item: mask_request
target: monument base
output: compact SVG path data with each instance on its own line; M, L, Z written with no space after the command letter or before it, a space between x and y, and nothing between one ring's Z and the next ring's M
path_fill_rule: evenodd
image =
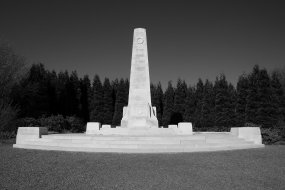
M179 134L177 130L165 128L148 128L144 127L138 128L127 128L115 127L117 128L102 129L96 134L101 135L116 135L131 136L129 135L136 136L150 136L157 135L155 136L162 135L174 135Z
M192 123L187 122L183 122L176 125L172 125L171 127L167 128L161 128L146 126L137 127L132 127L128 128L124 127L108 128L100 128L100 130L96 130L91 134L104 135L122 135L126 136L131 135L138 136L143 135L147 136L156 135L192 135L193 131L192 130ZM89 126L89 123L86 125ZM86 134L88 134L87 132L86 130Z
M130 116L128 115L129 109L128 111L129 107L127 106L125 106L123 110L123 117L121 121L121 127L124 128L158 128L158 121L156 115L156 108L154 107L150 107L150 105L147 109L149 112L149 116Z
M233 150L241 149L260 148L264 147L262 143L249 138L239 138L234 131L232 132L191 132L191 134L184 134L186 133L180 130L185 128L185 123L176 127L175 124L169 128L161 128L145 130L141 130L138 134L137 130L122 128L111 128L107 125L104 125L100 128L101 134L94 134L94 132L97 133L97 124L94 124L89 127L93 134L54 134L47 135L46 130L42 128L34 127L33 129L29 128L21 128L17 136L17 142L12 146L16 148L50 150L90 152L114 152L137 153L156 153L179 152L193 152L210 151ZM180 129L179 126L184 126ZM256 135L256 130L253 129ZM188 132L190 131L186 128Z

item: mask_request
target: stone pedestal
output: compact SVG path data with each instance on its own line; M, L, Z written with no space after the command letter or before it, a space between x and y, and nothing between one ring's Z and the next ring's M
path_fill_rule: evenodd
M48 133L48 131L46 127L19 127L17 131L16 142L16 144L24 144L28 141L38 140L43 135L47 135Z
M231 134L240 138L242 138L248 141L252 141L256 144L262 144L262 140L260 128L258 127L233 127L235 128L231 128Z
M98 122L88 122L87 125L86 130L86 134L99 134L99 132L101 124Z
M178 123L178 130L180 134L186 134L184 135L188 134L186 135L192 135L193 133L192 123L190 122L182 122Z

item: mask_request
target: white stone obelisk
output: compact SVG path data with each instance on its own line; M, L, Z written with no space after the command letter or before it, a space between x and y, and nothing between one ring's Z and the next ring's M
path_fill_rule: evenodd
M156 111L155 107L152 107L151 101L150 84L149 69L148 56L147 45L146 30L142 28L136 28L134 31L133 41L132 56L131 67L130 82L129 93L128 106L124 108L123 113L123 117L121 123L121 127L134 128L147 128L158 127L158 121L156 117Z

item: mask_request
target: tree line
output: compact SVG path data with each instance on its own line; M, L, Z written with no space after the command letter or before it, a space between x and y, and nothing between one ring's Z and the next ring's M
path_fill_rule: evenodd
M228 82L224 73L217 76L215 82L199 79L195 85L188 85L184 80L178 79L174 84L170 81L165 91L163 91L161 84L151 84L151 93L152 105L156 107L159 126L167 127L170 124L176 124L179 122L192 122L195 130L209 130L213 129L226 130L232 126L258 125L264 128L269 128L284 125L285 111L284 78L284 74L277 71L270 73L264 68L260 69L258 65L255 65L250 73L241 75L238 80L235 86ZM2 73L1 78L0 116L3 120L12 113L16 113L12 117L23 118L27 117L34 118L38 118L43 116L59 115L80 117L84 122L94 121L115 126L119 126L122 117L123 107L128 105L129 79L119 79L111 80L107 78L102 79L96 74L91 81L88 75L79 77L76 71L69 72L67 71L56 72L47 70L43 64L34 64L21 73L18 78L14 73L18 73L17 69L25 70L22 66L23 61L20 57L15 55L10 48L2 49L0 57Z
M151 97L153 106L157 108L157 116L160 126L166 126L170 124L176 124L183 121L192 122L195 128L227 127L238 126L243 126L247 123L251 123L259 125L266 128L276 126L284 123L285 110L284 93L278 72L273 72L270 76L266 69L261 69L256 64L251 73L241 75L238 80L236 87L227 81L225 74L220 74L216 79L214 83L208 80L203 81L199 78L198 83L192 86L188 86L184 80L178 79L175 86L170 81L164 93L160 83L156 84L151 84ZM55 115L60 114L64 116L76 116L82 118L85 122L92 121L119 126L122 115L123 107L127 105L128 101L129 82L128 79L119 79L111 80L107 78L101 81L100 77L96 74L92 82L86 74L83 78L79 78L76 71L69 73L67 71L63 72L48 71L43 64L33 64L29 70L28 74L20 82L13 86L11 93L14 104L18 105L20 109L19 113L19 117L39 117L43 115Z

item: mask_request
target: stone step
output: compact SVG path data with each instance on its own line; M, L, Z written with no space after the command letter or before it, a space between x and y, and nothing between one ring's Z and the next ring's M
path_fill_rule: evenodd
M132 139L128 140L119 140L117 139L113 140L107 139L109 140L101 139L73 139L51 139L43 138L38 140L39 141L47 143L52 143L52 142L56 143L77 144L203 144L207 143L218 144L227 144L244 143L248 143L248 142L241 139L230 139L232 140L216 139L197 140L177 139L166 139L146 140L136 140ZM32 138L31 141L35 141Z
M244 142L245 140L237 138L227 139L216 139L206 138L206 143L224 143L222 144L231 143L235 143Z
M72 144L95 144L181 144L181 140L177 139L165 140L122 140L114 139L116 140L94 139L87 139L89 140L83 139L38 139L42 142L51 143L49 142L67 143ZM201 142L205 142L205 140L201 140ZM193 141L197 141L199 140L195 140Z
M127 144L131 143L135 141L140 142L146 144L156 143L163 144L176 144L182 142L180 141L185 141L185 143L192 143L192 141L200 141L204 142L205 141L208 143L225 143L223 144L232 143L237 143L245 141L246 140L242 139L233 136L226 138L221 137L219 138L214 138L202 136L193 136L165 137L147 137L143 136L139 137L138 136L134 137L110 136L79 136L81 137L75 136L65 136L53 135L50 135L46 136L42 136L41 140L48 142L51 141L55 140L59 140L72 143L90 143L100 141L114 141L115 145L116 143L117 142L123 144Z
M208 143L200 141L184 141L172 143L159 143L144 141L140 142L134 141L99 141L80 143L75 143L64 140L60 140L46 141L46 139L40 139L36 141L26 141L25 145L26 144L29 144L45 146L51 146L72 147L82 147L103 148L144 148L146 147L150 149L151 147L156 148L170 148L168 147L176 148L183 147L181 148L190 147L210 147L219 146L223 147L228 146L238 146L249 145L253 145L253 143L244 141L238 142L231 142L226 144L224 143Z
M78 147L66 147L54 146L32 145L18 144L14 144L13 147L16 148L32 149L47 150L71 151L82 152L107 152L128 153L159 153L180 152L197 152L212 151L233 150L243 149L258 148L264 147L264 145L249 145L229 146L210 146L200 147L202 146L194 147L181 147L175 148L169 147L164 149L151 147L151 148L138 149L138 148L100 148Z
M143 140L147 141L152 140L178 140L205 140L206 137L204 136L198 136L194 135L190 136L182 136L184 135L176 136L117 136L109 135L111 136L93 135L42 135L42 139L66 139L77 140L75 139L82 140Z
M252 142L241 140L235 141L236 140L232 141L227 141L225 144L225 141L210 141L212 142L206 141L194 141L196 142L192 141L181 141L180 144L220 144L225 145L230 144L228 145L237 144L253 144L253 142Z

